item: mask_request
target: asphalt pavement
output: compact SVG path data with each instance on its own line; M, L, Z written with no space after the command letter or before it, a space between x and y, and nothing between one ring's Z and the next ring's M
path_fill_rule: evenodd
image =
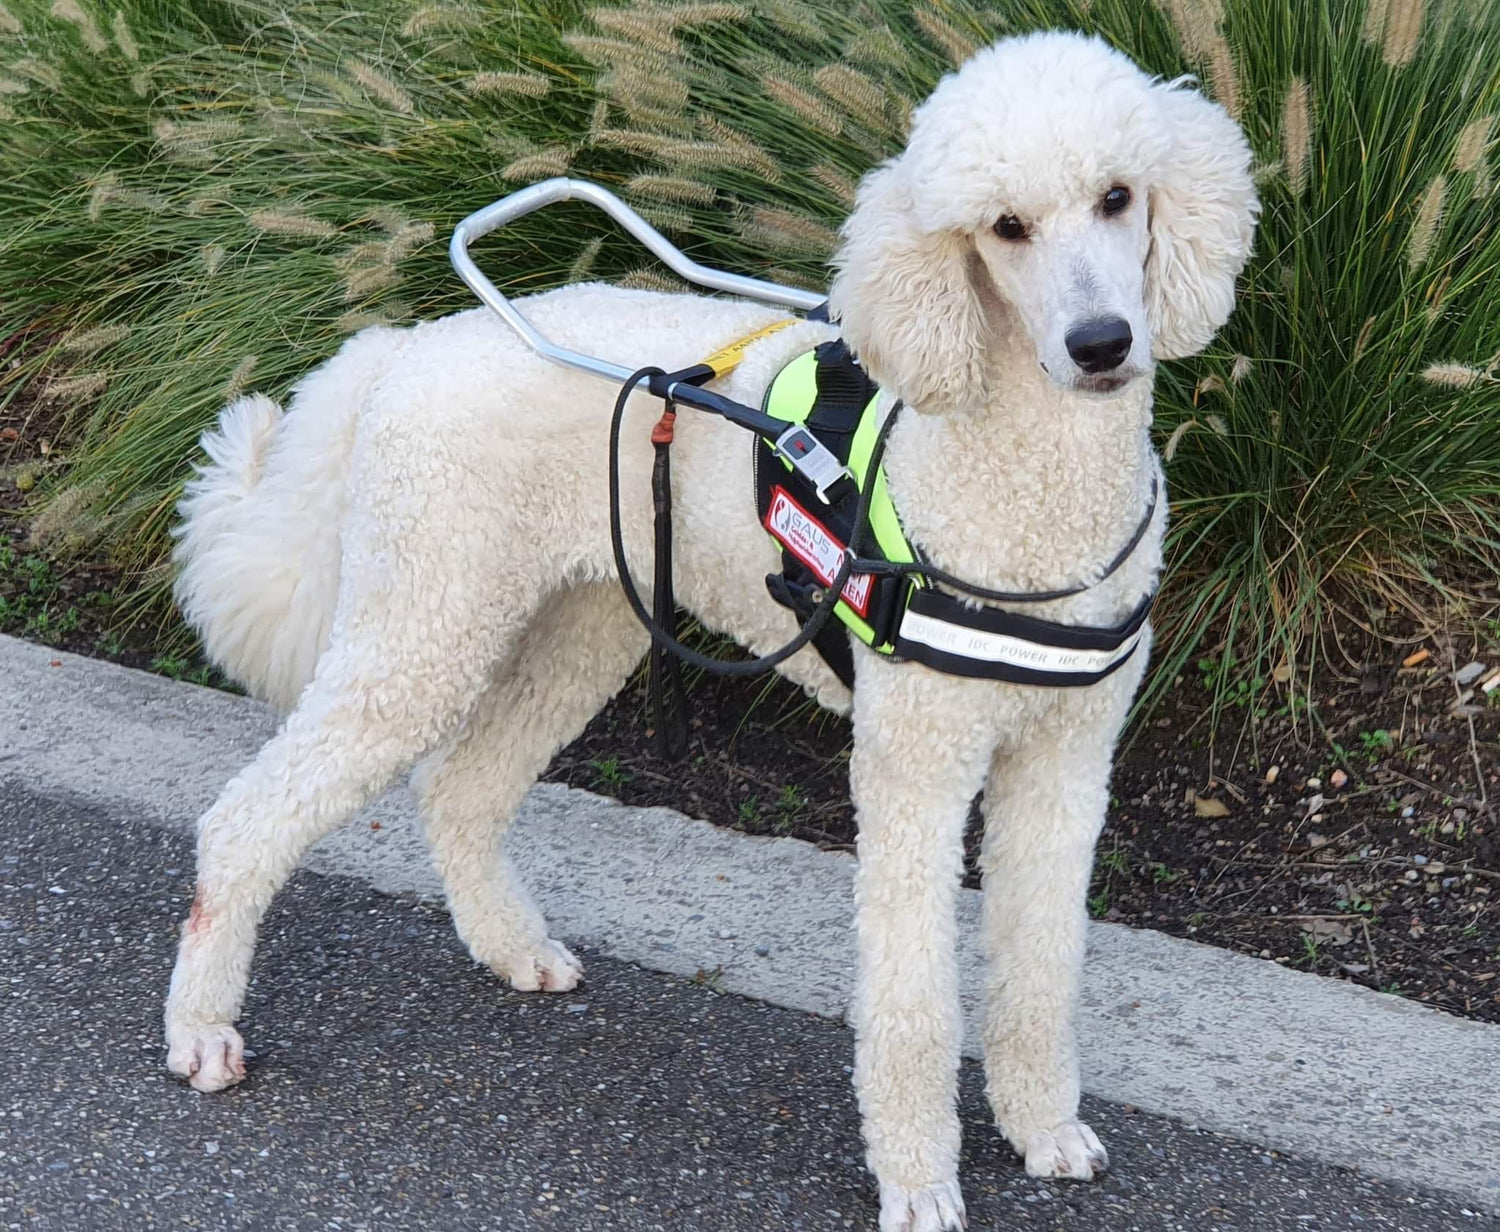
M40 795L12 783L0 786L0 1202L0 1228L58 1232L249 1229L319 1232L601 1232L873 1229L873 1186L863 1167L849 1072L852 1036L835 1021L715 991L713 971L691 978L650 972L585 951L587 985L560 997L513 993L467 958L442 910L415 898L381 895L355 879L301 873L275 903L265 928L242 1026L254 1055L247 1081L223 1095L198 1095L164 1071L159 1016L179 920L190 897L193 852L187 837L80 801ZM1085 1100L1087 1116L1111 1149L1112 1173L1089 1187L1028 1179L989 1121L978 1067L966 1062L962 1083L965 1195L972 1229L1174 1229L1440 1230L1496 1225L1454 1200L1295 1158L1118 1105Z

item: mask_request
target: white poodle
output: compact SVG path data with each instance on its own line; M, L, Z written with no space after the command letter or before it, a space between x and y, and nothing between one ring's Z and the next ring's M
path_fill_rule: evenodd
M538 359L485 307L406 329L368 328L298 385L288 414L262 395L238 399L203 441L211 460L182 501L179 601L215 661L253 692L289 712L283 727L199 820L197 893L184 929L165 1014L170 1068L207 1092L244 1077L239 1016L259 919L306 849L410 766L457 929L474 957L521 990L570 990L581 966L549 930L500 845L531 783L634 671L649 643L619 592L608 536L605 440L611 388ZM867 175L844 231L830 302L836 326L802 322L757 342L722 391L752 406L787 360L840 332L901 414L888 440L888 486L909 537L940 567L986 589L1037 590L1094 582L1143 517L1158 469L1149 437L1154 361L1199 351L1229 315L1257 212L1245 139L1223 110L1180 82L1158 83L1098 40L1053 32L1006 40L977 54L916 112L906 152ZM1034 1176L1090 1179L1108 1157L1078 1113L1079 1077L1073 1029L1093 846L1105 814L1113 745L1146 664L1145 644L1119 672L1088 688L1039 688L951 676L872 653L857 640L853 697L809 648L781 668L832 710L853 712L852 798L859 814L855 1084L885 1232L934 1232L962 1225L955 1085L961 1050L953 923L967 807L984 790L984 942L990 966L985 1041L988 1092L1000 1129ZM709 415L679 416L675 462L677 598L704 624L763 654L790 639L797 625L762 584L779 553L756 519L749 435ZM555 342L623 364L684 367L787 313L755 303L580 285L522 300L522 311ZM1156 584L1166 511L1162 501L1143 540L1112 576L1035 613L1067 624L1112 625ZM625 535L633 574L651 575L650 428L661 406L639 394L627 413L622 465Z

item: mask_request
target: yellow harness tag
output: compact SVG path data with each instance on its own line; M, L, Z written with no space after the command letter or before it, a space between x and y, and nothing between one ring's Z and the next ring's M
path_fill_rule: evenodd
M741 362L748 347L755 342L790 326L800 323L801 318L792 318L774 322L737 340L701 361L701 365L712 369L715 379L722 378L734 370Z

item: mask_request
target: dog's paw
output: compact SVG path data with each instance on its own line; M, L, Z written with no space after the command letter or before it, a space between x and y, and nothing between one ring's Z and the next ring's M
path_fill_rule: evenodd
M246 1074L243 1039L231 1024L224 1023L203 1025L169 1025L167 1066L174 1073L188 1080L195 1089L204 1092L220 1091L242 1080Z
M566 992L575 988L582 977L582 963L563 945L547 937L540 944L522 947L504 958L490 961L487 965L518 991Z
M881 1204L879 1226L880 1232L954 1232L967 1226L966 1214L958 1181L952 1180L912 1191L895 1185L882 1184L880 1188Z
M1027 1144L1025 1152L1026 1171L1030 1176L1042 1178L1060 1178L1088 1181L1108 1168L1109 1161L1107 1152L1095 1133L1084 1122L1072 1121L1032 1135Z

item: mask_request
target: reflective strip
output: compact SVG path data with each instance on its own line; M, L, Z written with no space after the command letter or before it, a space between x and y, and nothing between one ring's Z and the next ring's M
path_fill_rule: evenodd
M701 362L703 366L711 368L716 378L722 378L734 370L742 360L748 347L761 339L800 322L801 318L789 318L774 322L729 344Z
M1116 648L1105 650L1068 649L953 624L908 609L903 615L898 636L954 656L1037 671L1064 674L1101 672L1130 655L1143 633L1139 628Z

